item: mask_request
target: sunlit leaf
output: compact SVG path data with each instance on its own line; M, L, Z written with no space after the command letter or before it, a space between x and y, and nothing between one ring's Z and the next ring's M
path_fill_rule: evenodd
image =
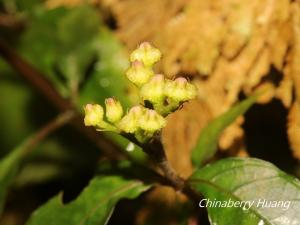
M242 225L293 225L300 224L300 181L286 174L270 163L262 160L248 158L244 159L236 158L232 158L219 161L215 164L209 165L197 171L190 177L189 182L195 190L204 195L205 199L209 199L210 201L233 202L249 201L248 205L243 205L239 207L228 206L220 207L213 207L213 205L208 205L208 211L211 224L224 225L231 225L235 224ZM253 202L252 206L249 209L249 205ZM202 203L203 207L206 203Z
M31 22L21 39L21 48L23 55L53 82L62 95L69 97L74 90L79 92L79 107L88 102L103 102L105 98L112 96L118 97L125 106L129 106L128 89L129 82L125 79L124 72L128 65L128 60L124 53L121 45L114 35L104 26L96 9L91 6L85 5L69 9L64 8L46 9L37 9L30 19Z
M203 129L196 145L192 153L192 159L193 163L196 167L200 167L204 162L212 157L216 153L218 145L218 141L219 137L224 130L226 128L232 123L240 116L244 114L256 101L257 95L254 95L234 106L226 112L212 121Z
M98 60L95 65L95 69L92 73L90 78L85 83L81 95L81 104L84 104L90 101L94 101L96 102L103 103L105 98L109 97L114 96L120 100L124 107L128 107L130 103L130 100L128 96L129 86L129 81L125 77L124 73L129 64L127 59L120 44L112 34L111 32L104 28L102 28L98 35L93 44L97 51L97 55Z
M58 225L56 224L73 225L77 224L86 225L84 224L93 225L99 225L106 224L109 219L116 204L121 198L128 198L130 199L135 198L150 187L139 181L133 180L128 180L115 176L107 177L95 177L79 196L78 198L68 204L63 204L61 195L54 197L45 204L34 212L26 225Z

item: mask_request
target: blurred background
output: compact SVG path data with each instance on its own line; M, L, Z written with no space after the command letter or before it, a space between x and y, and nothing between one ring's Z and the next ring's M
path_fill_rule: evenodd
M300 66L300 1L282 0L225 0L213 1L195 0L46 0L0 0L0 157L4 157L30 135L38 130L57 115L59 107L49 99L49 91L39 87L42 82L36 82L35 76L42 77L65 102L75 106L80 113L84 104L93 102L102 104L105 98L115 95L126 107L139 101L136 91L125 79L124 72L128 66L128 54L143 41L149 41L163 52L163 59L155 68L157 73L161 73L170 78L185 76L198 86L199 98L184 105L183 109L168 117L169 122L162 135L168 157L176 170L184 177L190 176L193 168L190 159L191 150L195 144L202 128L210 121L226 111L236 103L250 95L258 88L265 86L268 90L250 110L224 131L219 141L219 150L215 159L231 156L256 157L270 161L286 172L300 177ZM73 127L65 126L44 139L23 162L18 176L8 194L8 199L0 219L0 225L22 225L33 210L60 191L64 191L64 201L68 202L75 198L93 175L100 164L109 160L96 145ZM168 188L156 188L134 201L121 200L109 224L195 224L195 215L185 218L190 205L183 196ZM128 142L110 134L106 137L112 143L130 151L131 155L141 162L147 160L145 155L137 149L128 148Z

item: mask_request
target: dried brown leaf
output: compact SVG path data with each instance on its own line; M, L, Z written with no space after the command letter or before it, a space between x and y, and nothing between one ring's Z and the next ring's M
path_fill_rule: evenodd
M292 101L292 97L293 83L292 79L291 79L289 74L287 73L281 81L278 88L276 90L276 97L282 101L283 105L287 108L291 107Z
M287 129L289 140L293 153L294 157L300 160L300 138L299 140L300 132L300 107L298 103L299 102L295 102L291 108L288 116L288 129Z
M199 98L206 104L206 108L210 113L209 117L199 116L199 124L206 124L211 118L219 115L227 110L238 101L238 96L242 92L249 96L258 86L268 85L271 90L261 98L261 103L267 103L275 97L281 100L285 107L290 107L293 103L293 87L296 93L296 98L300 102L300 1L280 0L269 0L265 1L255 0L221 0L217 1L176 0L103 0L99 3L110 9L117 22L116 34L127 46L130 51L141 42L146 40L152 42L162 50L164 56L162 62L158 65L157 70L164 73L171 78L182 73L196 77L195 82L199 89ZM226 130L220 140L221 149L231 148L238 139L242 139L243 134L240 123L237 122ZM166 132L167 145L172 146L171 141L177 128L183 129L182 121L187 120L182 116L172 120L173 132ZM52 7L59 4L78 4L81 0L47 0ZM269 71L274 66L282 76L275 79ZM182 140L181 146L185 149L190 148L189 143L185 147Z

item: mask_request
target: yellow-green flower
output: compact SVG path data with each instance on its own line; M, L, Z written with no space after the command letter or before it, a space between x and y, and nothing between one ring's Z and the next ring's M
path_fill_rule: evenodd
M133 106L129 111L121 120L118 124L118 129L126 133L132 133L136 132L139 128L139 119L143 113L144 112L144 108L141 106Z
M114 123L118 122L121 118L123 114L123 109L120 102L114 98L108 98L105 100L106 112L106 117L109 122Z
M163 128L166 124L166 119L164 118L154 110L148 109L147 109L140 118L139 123L141 129L146 131L149 132L154 132L158 131Z
M142 61L146 67L151 67L157 62L160 60L162 54L161 53L158 49L153 47L150 43L146 42L143 42L138 48L131 53L130 57L130 61L133 62L137 60L138 61Z
M159 74L152 77L149 82L148 82L141 87L140 94L143 100L148 100L153 103L160 103L163 101L164 97L164 86L165 84L163 75Z
M195 86L187 81L185 78L181 77L180 77L172 81L168 80L165 87L165 93L167 97L168 97L174 101L179 102L187 101L192 99L196 97L197 93L197 90Z
M150 78L154 75L154 73L152 69L144 66L143 62L139 61L133 61L130 68L127 70L126 75L129 80L133 83L138 86L140 86L148 82Z
M103 109L100 105L96 104L87 104L84 108L85 115L84 120L85 125L88 126L96 126L100 124L103 120L104 113Z

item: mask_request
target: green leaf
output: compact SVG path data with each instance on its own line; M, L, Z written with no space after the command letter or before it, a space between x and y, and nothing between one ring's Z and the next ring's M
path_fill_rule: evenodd
M63 128L63 129L48 137L39 144L30 155L26 156L25 160L20 171L15 179L13 183L13 187L19 188L30 185L30 186L59 179L67 180L76 178L72 175L80 172L85 173L93 170L97 163L100 152L93 144L83 138L73 138L79 133L69 128ZM23 80L19 80L16 74L13 73L7 65L0 60L0 125L0 159L16 148L16 144L22 143L28 137L56 115L56 112L49 106L45 100L41 98L26 85ZM88 151L82 151L88 148Z
M54 62L58 64L59 69L69 82L72 81L72 82L76 81L77 85L83 80L83 76L89 65L92 61L96 53L96 49L91 45L96 36L99 32L100 22L100 18L97 13L95 9L87 5L79 7L75 7L73 10L69 10L64 16L57 18L59 20L57 28L57 32L55 36L57 39L59 45L59 49L56 45L56 51L59 52L59 58ZM80 32L78 32L78 26L80 23ZM72 86L72 83L68 84Z
M138 100L134 95L134 87L126 78L124 74L129 65L127 57L121 44L113 34L101 23L101 19L97 10L90 6L83 5L72 9L60 8L49 10L41 8L36 9L34 16L30 18L30 22L27 29L22 37L21 44L21 49L24 56L50 79L63 96L69 97L73 89L79 88L79 95L76 103L79 110L82 111L82 106L88 103L96 103L103 104L105 99L113 96L119 99L125 109ZM125 141L118 137L112 136L113 140L119 143L123 146L127 146L129 142ZM136 155L140 155L141 151L135 151L129 154ZM80 33L78 30L80 25ZM145 158L143 154L141 157Z
M6 154L8 150L10 150L16 147L16 143L20 143L35 130L37 125L33 123L30 119L30 115L34 114L35 111L33 106L31 103L37 100L39 105L43 102L38 100L40 99L35 98L34 93L30 89L20 82L10 78L14 75L8 71L4 70L1 63L0 68L0 107L0 119L1 129L0 141L1 145L0 152L0 157ZM41 118L45 119L45 116L41 116ZM42 107L46 105L43 103Z
M23 153L23 147L21 146L19 147L18 147L14 150L8 155L0 161L0 214L2 213L3 207L5 201L7 190L12 183L19 169L19 163L22 157Z
M32 8L36 7L42 3L43 3L43 0L25 0L27 1L21 0L1 0L0 2L0 6L1 6L7 10L7 11L12 12L16 12L21 11L21 12L25 11L32 10Z
M42 72L48 79L52 81L55 86L60 92L62 94L66 96L68 95L68 91L65 86L59 78L54 70L57 65L57 61L59 61L64 55L60 55L60 45L59 40L57 36L58 29L59 19L66 15L68 11L64 8L56 8L51 10L47 10L41 7L40 7L33 11L31 16L28 19L29 23L26 30L25 30L20 38L19 48L23 56L27 60Z
M69 97L72 91L79 89L79 102L78 107L82 107L83 104L94 102L102 103L106 97L116 96L126 108L130 102L128 95L129 83L124 76L124 72L128 66L128 61L121 44L113 34L103 24L97 10L91 6L87 5L83 5L70 9L62 8L58 8L50 10L39 8L31 18L28 28L24 33L22 37L20 46L24 57L34 65L44 74L50 79L63 96Z
M21 163L23 162L24 158L26 155L28 148L31 144L38 134L38 133L32 135L28 138L24 140L21 144L14 149L6 156L2 159L0 161L0 214L2 212L6 197L6 194L9 188L15 180L18 174L20 167Z
M56 35L61 48L60 51L68 53L74 51L74 48L84 48L94 37L98 32L100 25L100 18L96 10L92 7L88 5L82 5L84 6L76 7L72 10L68 10L66 14L61 17L57 18L59 21L57 29L57 33ZM78 29L80 25L80 33Z
M203 163L209 159L216 153L218 145L218 141L219 137L224 130L226 128L232 123L240 116L246 112L256 101L258 95L256 94L244 100L235 106L234 106L226 112L212 121L203 129L196 145L192 153L192 159L193 163L196 167L200 167Z
M92 45L93 42L99 32L100 20L96 10L92 6L86 5L72 8L74 9L58 8L48 10L42 7L36 9L32 16L28 18L30 21L28 28L24 33L21 39L21 49L25 57L51 79L62 94L67 96L70 88L78 88L79 83L81 82L87 69L95 56L96 52ZM80 33L78 31L80 25Z
M125 109L131 105L133 99L128 95L133 88L130 83L125 77L124 72L130 64L121 44L113 34L101 23L101 19L97 10L91 6L83 5L72 9L60 8L49 10L41 8L36 9L34 15L29 18L28 28L22 37L21 44L21 49L25 58L38 68L38 69L50 79L62 95L66 97L70 96L71 89L75 87L75 89L79 88L79 96L77 104L79 111L83 111L82 106L88 103L96 103L103 104L105 99L114 96L120 100ZM115 141L119 143L123 146L127 146L129 142L123 140L117 136L110 136ZM145 158L142 151L136 151L129 153L140 158ZM89 71L86 77L83 76Z
M86 80L82 89L80 102L82 106L83 105L92 101L93 102L103 103L105 98L113 96L120 100L122 104L125 108L129 107L132 103L127 92L131 89L130 83L125 76L125 70L129 67L129 63L124 53L121 45L109 30L103 27L100 30L100 31L94 41L93 45L96 50L97 54L96 55L99 60L95 63L95 70L93 70L90 79Z
M213 205L208 205L208 211L211 224L224 225L231 225L235 224L242 225L293 225L300 224L300 182L297 178L292 177L281 171L272 164L262 160L247 158L230 158L219 161L213 165L208 165L197 171L190 177L189 182L193 189L204 195L206 199L213 201L222 201L214 205L226 202L240 202L244 201L243 206L231 207L224 205L221 207L213 207ZM273 207L268 206L270 203ZM251 209L249 207L252 202ZM246 201L249 201L246 206Z
M64 205L62 202L62 196L60 195L53 198L44 205L35 211L27 223L27 225L55 225L59 224L68 225L98 225L107 224L108 221L116 204L120 199L125 198L133 199L145 191L148 190L149 186L142 183L142 182L134 180L128 180L115 176L111 176L107 177L96 177L90 182L89 186L85 188L78 198L68 204Z

